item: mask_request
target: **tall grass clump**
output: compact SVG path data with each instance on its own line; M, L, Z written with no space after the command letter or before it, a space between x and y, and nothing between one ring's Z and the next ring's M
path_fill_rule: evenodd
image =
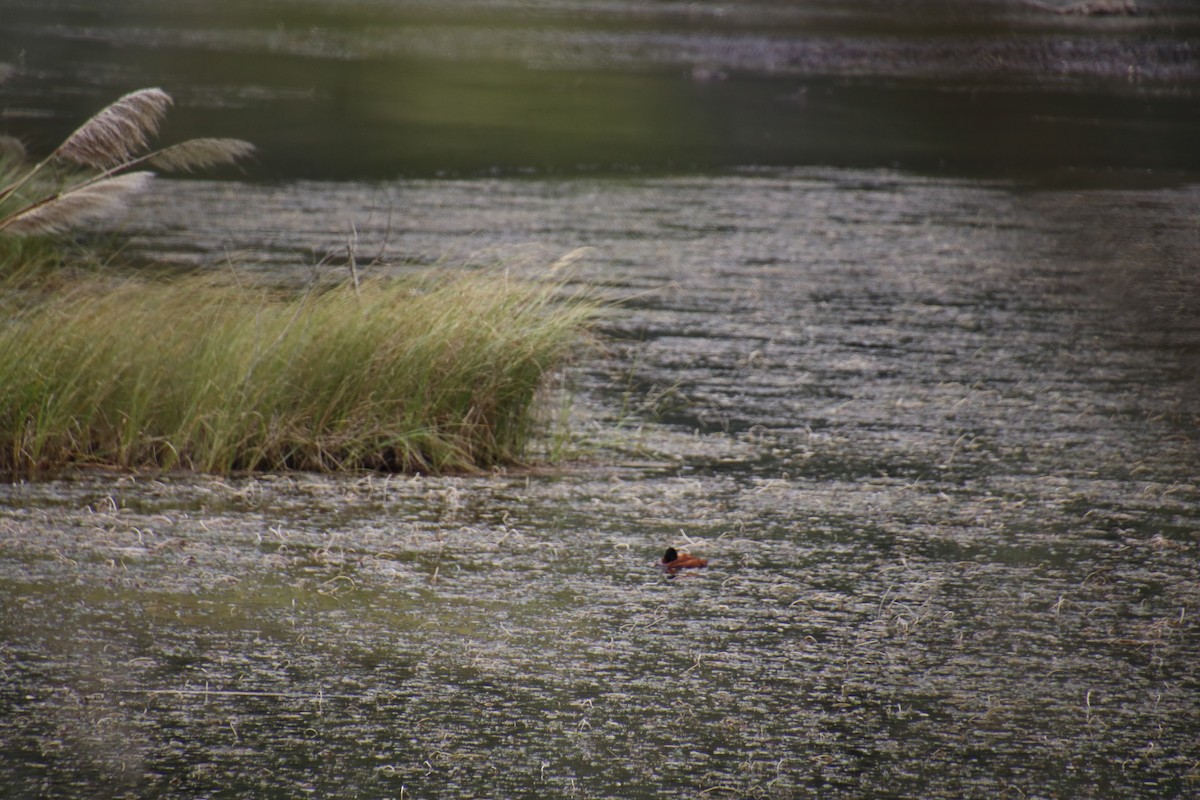
M499 273L474 272L419 280L378 280L291 295L195 275L168 281L131 281L101 289L82 285L26 309L0 328L0 472L33 476L77 465L109 465L124 468L184 468L219 474L245 470L318 470L461 471L521 461L538 416L539 394L547 377L577 344L593 308L585 302L562 299L561 285L512 280Z

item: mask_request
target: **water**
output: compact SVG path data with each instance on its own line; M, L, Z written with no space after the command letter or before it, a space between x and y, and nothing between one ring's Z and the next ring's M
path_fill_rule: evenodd
M162 181L129 214L132 249L176 265L207 264L290 279L340 271L339 252L406 265L497 263L527 274L579 247L574 276L615 299L598 343L567 375L575 458L566 465L477 478L268 476L227 480L92 474L0 488L0 794L15 797L303 796L400 797L1189 796L1200 780L1197 707L1200 493L1197 482L1200 196L1184 151L1049 158L1067 170L1008 169L1021 147L976 168L893 168L886 135L830 166L823 158L733 158L718 169L670 169L641 154L639 170L538 167L496 147L481 172L441 152L409 162L363 144L360 165L299 169L284 180L256 180L289 160L269 152L249 180ZM472 5L508 38L471 38L508 54L513 40L543 43L581 25L609 49L549 50L545 80L583 67L616 74L648 27L691 44L699 28L729 39L713 5L649 4L589 4L586 25L549 3L523 28L511 4ZM125 42L118 82L95 70L86 96L147 77L138 61L165 32L212 49L211 19L101 16L63 5L45 14L64 22L55 42ZM260 66L337 33L348 65L362 65L361 49L396 47L394 7L353 3L376 26L351 41L327 5L303 6L317 18L284 26ZM1175 16L1084 21L1011 14L1095 48L1140 30L1190 24ZM883 34L840 5L803 4L771 24L809 24L830 42ZM270 7L226 14L222 53L274 30ZM710 559L698 576L667 581L652 565L669 543ZM1083 106L1127 102L1110 83L1091 100L1078 82L1107 81L1101 61L1083 78L1049 76ZM774 4L727 7L759 39ZM199 96L229 97L217 74L186 89L185 117ZM439 49L477 29L460 20L441 37L409 37ZM271 90L256 114L288 102L277 77L258 72ZM1193 123L1179 121L1125 125L1139 137ZM715 84L688 72L676 82L701 92ZM21 6L24 33L48 18ZM412 4L405 12L440 17L437 6ZM287 127L260 120L267 142ZM561 163L585 163L577 142ZM1150 159L1169 163L1129 180ZM872 92L893 79L871 71ZM736 71L716 88L744 86ZM966 79L939 67L942 84Z
M46 152L94 111L128 90L160 85L179 100L165 133L171 139L200 135L246 137L262 148L254 177L360 179L502 173L673 172L746 165L872 167L1072 182L1155 171L1157 180L1200 169L1197 151L1200 13L1189 0L1153 0L1141 16L1059 16L1020 2L917 0L903 2L653 2L649 0L408 2L353 0L271 3L183 0L166 5L145 0L3 0L0 4L0 60L20 68L2 87L3 127Z

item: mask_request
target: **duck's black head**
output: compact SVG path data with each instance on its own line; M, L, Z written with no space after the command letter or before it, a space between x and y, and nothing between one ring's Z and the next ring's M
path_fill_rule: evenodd
M664 564L670 563L678 559L678 553L676 549L672 547L668 547L665 553L662 560Z

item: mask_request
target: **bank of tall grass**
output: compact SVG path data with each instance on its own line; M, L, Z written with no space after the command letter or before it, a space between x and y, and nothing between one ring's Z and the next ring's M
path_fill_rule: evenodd
M536 425L545 380L580 342L593 306L563 299L560 285L511 279L498 272L472 271L293 292L241 283L227 276L193 275L169 280L84 278L8 309L0 325L0 471L11 476L41 475L80 465L193 470L219 474L256 470L323 470L370 469L441 472L480 469L523 460ZM0 285L0 295L21 295L21 287Z
M579 341L592 308L561 299L559 285L510 280L503 273L449 272L420 279L359 281L351 259L352 281L342 286L287 292L211 275L120 279L86 248L81 255L63 234L83 223L108 219L152 178L147 168L178 172L239 163L255 153L251 143L202 137L155 149L150 144L173 100L159 88L131 91L95 114L43 159L31 162L19 141L0 136L0 472L11 476L47 474L78 465L197 470L213 473L279 469L433 471L473 470L522 460L538 418L538 400L546 379Z

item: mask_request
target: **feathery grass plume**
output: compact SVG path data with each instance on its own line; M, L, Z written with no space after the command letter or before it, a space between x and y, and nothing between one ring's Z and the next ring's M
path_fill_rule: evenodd
M179 171L190 172L196 169L200 169L232 163L253 153L255 149L251 143L241 140L225 138L196 138L157 151L149 155L145 160L148 165L167 171Z
M0 168L0 231L16 235L63 232L74 225L98 220L120 209L129 195L144 188L153 173L133 170L148 164L164 170L190 171L234 162L254 152L253 144L237 139L199 138L149 152L150 142L172 101L168 93L153 87L129 93L103 109L75 131L47 158L18 174ZM59 177L56 182L35 179L45 166L57 160L96 170L98 174ZM4 205L12 206L15 198L17 209L6 212ZM8 147L0 140L0 158ZM31 184L36 190L17 194Z
M66 193L48 198L0 221L0 230L19 235L58 233L85 222L103 219L122 209L130 196L144 189L154 173L147 171L137 171L113 176L81 186Z
M27 152L22 141L16 137L0 135L0 161L22 162L27 158Z
M100 111L71 134L54 152L54 157L95 169L104 170L124 164L142 154L149 146L149 139L156 134L163 118L172 101L167 93L157 88L148 88L129 93Z
M132 161L149 147L149 138L155 134L171 102L171 97L159 88L139 90L125 95L96 114L76 130L49 156L35 165L18 178L12 179L0 186L0 203L4 202L32 181L51 161L60 160L102 171L99 179L133 166ZM21 214L44 201L40 200L18 210L15 214ZM0 218L0 230L5 224L14 214ZM58 192L74 191L75 186Z

